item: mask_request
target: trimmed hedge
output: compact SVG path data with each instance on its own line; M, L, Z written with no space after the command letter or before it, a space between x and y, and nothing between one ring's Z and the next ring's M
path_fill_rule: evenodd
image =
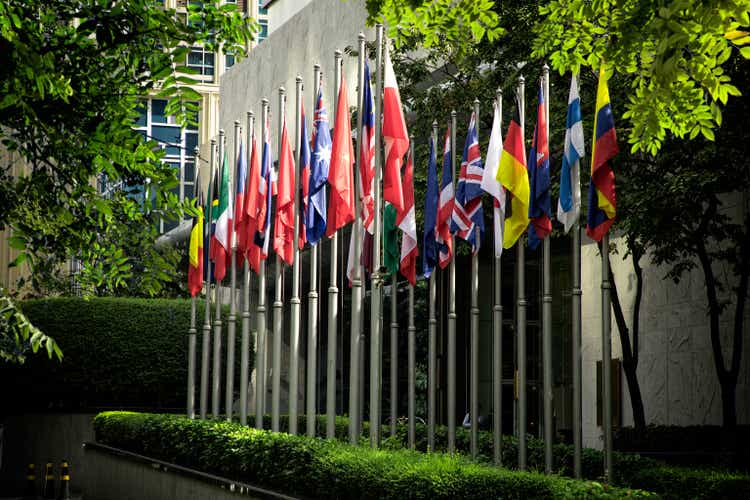
M98 442L170 462L258 485L289 494L315 498L471 499L500 498L647 498L656 496L645 491L619 489L594 482L574 480L534 473L513 471L471 463L459 456L452 457L444 454L426 454L404 450L378 450L332 441L257 430L234 423L193 420L173 415L143 414L124 412L107 412L98 415L93 422Z
M53 298L22 302L21 307L33 324L55 338L65 355L62 362L48 360L46 356L31 356L23 366L0 364L0 377L3 381L4 399L16 401L14 410L77 410L111 408L178 409L183 412L186 398L187 362L187 341L190 317L191 300L113 298ZM201 306L197 315L198 327L197 358L200 361L203 311ZM234 372L239 375L240 335L237 335L237 367ZM228 309L224 308L224 319L228 314Z

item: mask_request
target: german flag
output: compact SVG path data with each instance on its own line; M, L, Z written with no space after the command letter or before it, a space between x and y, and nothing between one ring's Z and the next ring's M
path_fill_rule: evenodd
M204 232L203 195L198 176L196 180L195 187L197 194L197 198L196 205L199 213L193 217L189 243L189 258L188 281L188 286L191 296L195 296L202 290L204 273L203 269L204 263L204 252L203 248Z
M505 230L503 237L503 248L507 249L513 246L526 229L529 223L529 207L530 189L528 173L526 165L526 159L523 130L520 125L519 110L520 104L517 99L515 114L509 126L505 139L496 177L506 191Z

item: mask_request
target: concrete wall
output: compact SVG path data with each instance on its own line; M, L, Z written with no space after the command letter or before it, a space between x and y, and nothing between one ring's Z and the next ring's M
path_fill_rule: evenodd
M290 19L295 15L303 8L312 2L312 0L275 0L269 4L268 8L269 26L269 34L281 27Z

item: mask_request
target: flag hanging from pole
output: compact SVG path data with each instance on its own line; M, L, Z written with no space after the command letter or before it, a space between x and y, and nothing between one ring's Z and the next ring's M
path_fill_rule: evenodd
M215 267L212 262L213 249L214 245L214 237L216 225L215 219L213 215L218 208L219 202L219 169L215 168L212 173L213 179L209 185L211 192L209 193L204 214L211 214L211 220L207 221L209 228L207 239L204 243L204 263L208 265L209 269L209 280L215 279Z
M274 233L274 252L288 265L292 265L294 260L295 235L294 230L294 216L295 208L294 204L295 168L292 149L288 136L285 113L282 118L281 156L279 160L279 166Z
M584 139L581 115L577 75L572 75L568 103L564 149L561 173L559 200L557 210L557 218L564 226L566 234L578 220L580 215L581 198L580 183L580 159L584 157Z
M255 237L259 224L259 219L260 215L259 211L261 203L259 201L261 196L260 189L261 171L256 142L255 134L253 132L251 144L251 151L250 168L247 181L247 195L245 198L245 222L247 238L246 241L246 255L253 270L256 274L259 272L260 258L260 248L255 241Z
M512 247L527 228L529 222L528 217L528 211L530 191L526 160L523 132L520 125L519 111L520 105L517 98L515 114L509 126L505 139L496 177L506 191L505 220L503 239L503 248L507 249Z
M361 263L370 274L372 269L374 233L374 164L375 156L374 133L375 123L373 94L371 90L369 66L365 61L363 88L362 128L359 151L360 157L360 207L363 224L362 254L360 258Z
M325 188L328 177L331 154L331 140L326 109L323 104L322 81L318 93L314 115L313 141L314 145L308 192L308 210L306 222L306 231L307 241L314 246L326 232L326 193Z
M475 255L479 251L484 231L484 226L482 204L482 191L480 185L483 173L483 166L479 150L478 135L476 124L476 114L472 113L463 153L455 199L452 212L451 231L472 245L472 251Z
M244 143L240 134L240 139L236 169L236 187L234 205L234 220L235 238L237 250L236 253L237 262L241 263L247 251L247 227L245 219L245 197L247 186L248 175L247 168L247 160L244 149Z
M354 197L354 185L352 177L354 157L351 134L349 111L347 97L346 82L342 75L340 82L330 166L328 180L330 187L330 197L327 217L326 236L330 238L341 228L353 220L355 216Z
M203 285L204 273L204 251L203 247L204 233L203 225L204 223L204 215L203 210L204 198L200 183L200 176L196 176L195 191L197 193L196 206L198 213L192 218L192 225L189 242L189 258L188 281L188 286L191 296L195 297L200 291Z
M308 195L310 171L310 162L311 156L310 145L308 139L306 118L304 110L304 105L301 108L301 125L300 142L299 146L300 150L300 177L299 188L300 192L299 197L300 202L299 213L299 228L298 241L299 249L302 249L307 241L306 234L306 221L308 206Z
M430 136L429 141L429 157L424 212L423 263L423 273L426 278L430 277L438 263L437 230L438 193L435 137Z
M529 209L529 215L530 223L528 231L528 244L531 249L536 249L541 241L551 233L552 226L550 215L550 193L549 150L547 132L547 119L542 82L540 80L537 113L537 119L532 146L529 156L528 168L530 188Z
M451 227L451 218L453 210L454 201L454 193L452 165L451 136L451 131L449 125L445 138L444 144L443 167L440 192L439 198L436 235L439 254L439 265L441 269L446 268L453 256L453 247Z
M494 102L493 106L494 108L493 121L485 164L482 177L481 188L493 197L493 218L494 240L494 255L498 258L501 256L503 248L503 237L505 218L505 213L506 195L505 190L498 180L497 176L502 150L501 119L498 102Z
M594 136L592 150L591 171L586 232L594 241L601 241L602 237L607 233L614 222L616 214L615 177L609 161L619 152L616 135L613 115L610 102L604 65L601 65L596 100L596 112L594 124Z
M382 132L386 158L383 176L383 200L392 203L397 210L403 210L403 190L401 180L401 170L404 156L409 148L409 140L399 90L390 58L388 44L385 43L383 114Z
M403 185L404 209L397 216L396 223L402 233L401 249L399 269L401 274L414 286L416 283L416 262L418 254L417 239L417 233L415 211L413 176L414 178L412 153L408 153L407 158L402 187Z
M211 257L215 265L214 271L217 282L220 282L225 277L228 257L231 253L231 235L230 230L231 226L232 200L230 194L230 185L228 159L225 151L224 157L222 163L222 171L220 181L221 184L219 194L218 204L215 213L211 215L215 223L214 235L211 245Z
M260 260L267 260L269 247L270 235L271 212L272 196L273 160L271 155L269 119L267 115L265 125L265 140L263 144L261 167L261 173L259 185L257 203L258 201L258 224L255 235L255 242L260 248Z

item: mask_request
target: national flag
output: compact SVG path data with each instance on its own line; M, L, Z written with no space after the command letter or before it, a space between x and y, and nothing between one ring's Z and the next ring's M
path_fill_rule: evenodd
M557 219L563 224L566 234L579 219L581 202L580 181L580 159L584 157L585 152L578 86L577 75L572 75L568 103L564 152L561 172L560 191L557 213Z
M372 272L373 258L374 228L374 167L375 155L374 132L375 126L374 101L371 89L369 66L365 61L365 66L363 95L362 126L359 150L360 160L360 207L363 224L362 254L360 258L360 262L368 272Z
M215 208L215 212L212 213L212 217L215 222L215 227L213 239L211 242L211 257L215 265L214 271L217 282L220 282L226 276L226 267L231 250L232 206L232 199L230 195L230 189L229 168L227 154L225 152L222 164L222 171L220 179L220 186L218 204Z
M536 249L541 241L551 233L552 226L550 215L550 193L549 150L547 132L547 120L542 83L540 80L537 113L537 119L532 146L529 156L528 169L530 187L529 210L530 225L528 231L528 244L531 249Z
M252 136L250 167L247 184L247 195L245 199L245 222L247 238L246 243L246 255L252 268L256 274L259 272L260 258L260 248L255 241L255 235L259 226L260 212L260 207L264 205L260 201L262 196L260 191L261 173L261 169L255 135L254 132Z
M417 237L414 196L414 184L413 180L414 176L413 159L411 153L408 153L407 160L403 180L404 209L397 214L396 224L402 232L401 251L399 268L400 272L412 285L416 285L416 261L418 256Z
M594 137L592 149L591 174L586 231L589 236L596 241L600 241L614 223L616 212L615 177L609 161L619 152L616 135L613 115L610 102L604 66L602 64L600 71L596 102L596 112L594 124Z
M295 169L292 147L289 141L285 114L281 116L282 121L281 156L279 160L278 185L274 231L274 252L288 265L292 265L294 260L294 251L295 239L294 225L295 207L294 203Z
M509 126L505 139L496 177L506 191L505 220L503 239L503 248L507 249L512 247L527 228L529 222L528 213L530 191L528 174L526 166L526 160L523 131L520 125L519 111L520 105L517 99L515 114Z
M197 195L196 201L197 215L193 217L189 241L189 258L188 281L188 288L191 296L195 297L200 291L203 285L204 273L204 250L203 246L204 236L204 215L203 210L204 198L200 183L200 178L198 175L195 185L195 191Z
M481 182L483 173L483 166L479 149L476 121L476 114L472 113L462 158L451 223L451 231L472 245L472 251L475 255L479 251L484 231Z
M424 226L423 249L423 273L426 278L430 277L438 263L437 230L438 200L438 189L436 157L436 147L435 143L436 137L430 136L429 141L429 157L424 212Z
M308 206L308 195L310 171L310 161L311 157L310 144L308 138L306 117L304 110L304 106L302 106L301 113L301 118L302 128L300 136L300 178L299 187L300 193L299 198L300 202L299 213L299 230L298 241L299 249L303 248L307 240L306 235L306 221Z
M498 180L497 176L502 150L501 119L499 108L499 102L494 102L494 110L493 121L482 179L481 185L482 189L493 197L493 218L494 240L494 251L495 257L500 257L503 249L503 237L505 218L505 213L506 195L505 190Z
M385 47L384 78L383 113L382 134L385 147L385 166L383 176L383 199L393 204L398 211L403 210L403 194L401 180L401 169L404 156L409 148L409 139L398 87L390 57L388 47L386 42Z
M236 247L236 254L237 262L241 263L247 250L247 227L245 219L246 215L245 210L245 195L247 187L248 176L246 155L244 149L244 142L240 135L240 139L236 169L236 187L234 205L234 223Z
M215 266L211 263L213 254L215 227L216 229L216 222L213 215L218 208L219 202L219 169L215 168L212 174L213 178L209 185L210 191L204 212L205 214L210 215L207 240L204 244L204 263L208 263L210 275L210 279L214 279Z
M330 186L330 196L326 232L326 236L330 238L341 228L353 220L355 216L353 171L354 155L351 134L349 110L347 99L346 81L341 75L332 148L332 157L329 170L328 182Z
M314 116L313 135L313 153L308 192L308 210L306 222L306 233L308 244L315 245L326 232L326 184L328 177L332 145L326 109L323 104L323 92L321 84L319 89Z
M386 274L395 274L399 268L399 259L400 257L398 243L398 234L396 221L397 217L397 210L393 204L389 203L385 203L383 214L383 266L386 270Z
M444 144L443 167L438 208L436 238L439 255L439 265L442 270L448 265L453 255L453 245L451 227L451 219L454 203L454 191L452 165L452 154L450 137L451 133L450 126L446 133Z
M263 144L261 168L261 175L259 185L257 202L258 206L257 212L258 216L255 237L255 244L260 247L260 259L265 260L268 256L270 236L271 210L272 198L273 194L271 188L273 172L273 163L272 154L269 141L270 137L270 129L268 115L265 124L265 140Z

